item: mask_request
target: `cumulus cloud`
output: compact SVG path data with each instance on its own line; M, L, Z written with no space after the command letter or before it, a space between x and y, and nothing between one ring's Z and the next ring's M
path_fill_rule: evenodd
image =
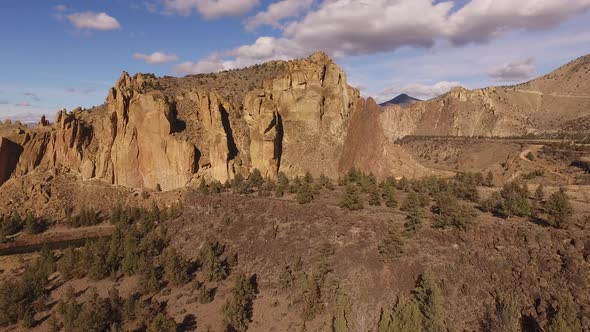
M163 0L164 7L167 12L187 16L191 14L195 10L205 17L211 19L229 16L243 16L259 3L259 0Z
M216 52L219 56L215 63L227 66L234 66L266 61L272 59L293 58L319 50L323 50L335 57L371 54L395 50L402 47L430 47L440 40L448 40L457 45L475 42L485 42L506 32L516 29L526 29L530 30L543 29L559 23L572 16L582 13L590 8L590 0L573 0L565 2L530 0L517 1L507 0L472 0L457 10L453 12L453 1L437 2L430 0L326 0L309 12L301 19L282 27L282 37L261 37L255 43L224 52ZM246 22L248 27L260 24L275 24L286 11L281 7L271 10L272 4L266 11ZM199 0L167 0L170 2L199 3ZM285 7L292 1L284 0L274 5L282 3Z
M454 14L450 16L445 27L445 32L454 43L461 44L472 42L485 42L504 32L515 29L521 29L536 30L548 28L558 24L568 18L590 9L590 0L547 1L531 0L514 1L510 0L472 0Z
M136 53L131 56L135 59L142 60L146 63L149 64L163 64L169 62L175 61L179 58L174 54L170 53L169 54L161 52L153 52L155 53L148 54Z
M283 0L269 5L266 11L260 12L247 20L245 25L248 30L252 30L261 25L270 25L278 28L280 26L279 22L286 18L298 16L303 11L311 6L314 0Z
M36 94L32 92L24 92L23 95L28 97L35 101L39 102L40 101L40 97Z
M214 55L210 56L210 57L194 62L187 61L179 64L173 67L173 71L180 75L194 74L207 73L215 72L225 70L224 65L222 59Z
M528 79L534 76L535 72L535 68L532 57L527 59L514 61L500 65L492 69L488 74L492 78L499 81L519 81Z
M412 97L423 99L430 99L443 94L447 92L453 88L462 85L458 82L441 81L431 84L417 83L413 83L402 86L388 87L377 94L377 99L380 103L391 99L400 94L404 93Z
M114 17L110 16L104 12L98 13L87 11L88 12L75 13L67 15L67 19L78 29L83 30L97 30L101 31L116 30L121 27L119 22Z
M193 74L206 73L244 67L263 62L274 60L286 60L307 55L308 51L289 40L283 39L276 39L272 37L260 37L251 45L244 45L230 51L214 53L204 59L193 62L183 62L172 69L178 74Z

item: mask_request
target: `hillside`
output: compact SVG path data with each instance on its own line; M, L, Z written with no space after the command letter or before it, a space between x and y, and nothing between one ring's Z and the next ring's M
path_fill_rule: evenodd
M477 136L494 137L521 136L533 134L541 135L554 134L566 131L571 133L572 129L582 132L588 128L576 128L571 124L582 120L586 121L590 113L590 55L579 58L543 76L519 85L491 87L473 90L455 88L443 95L430 100L413 104L409 107L404 108L393 106L386 107L382 115L382 123L388 137L394 139L409 135L432 136Z

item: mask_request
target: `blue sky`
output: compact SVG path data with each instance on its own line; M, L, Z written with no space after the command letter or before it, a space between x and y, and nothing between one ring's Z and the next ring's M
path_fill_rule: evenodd
M446 91L455 84L471 88L519 82L549 71L579 56L590 53L590 0L477 0L449 1L409 0L136 0L3 0L0 4L0 39L3 45L0 54L0 118L35 120L42 114L52 115L59 109L100 105L123 70L133 73L140 72L181 76L185 74L234 68L274 59L289 59L304 56L322 48L347 71L350 83L360 88L365 96L373 96L381 100L404 92L423 98L429 98Z

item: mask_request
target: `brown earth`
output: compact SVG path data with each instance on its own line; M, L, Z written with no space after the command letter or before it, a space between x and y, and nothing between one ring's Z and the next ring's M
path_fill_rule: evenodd
M305 323L301 316L296 289L282 290L278 283L282 268L301 256L305 272L312 272L325 262L331 269L329 276L334 279L337 291L354 299L354 311L369 318L364 329L368 331L375 327L381 307L393 304L399 296L409 296L419 275L427 269L432 271L442 286L447 317L454 331L477 331L483 315L491 306L496 295L513 295L522 314L544 322L548 308L563 291L571 292L579 305L586 328L590 328L590 240L590 229L582 217L590 215L590 186L572 186L567 188L572 197L579 225L569 230L555 230L520 218L500 219L486 213L478 213L478 225L466 232L431 228L431 215L421 231L413 236L406 237L403 255L392 261L384 261L377 248L388 230L401 231L406 214L384 207L368 207L358 212L350 212L336 207L342 188L323 192L309 205L299 205L290 197L280 199L228 194L205 196L189 190L182 196L184 211L181 217L166 223L171 244L188 258L195 258L205 240L217 239L225 243L227 251L238 253L239 263L236 270L257 275L259 293L254 303L254 315L248 331L301 331L325 331L330 329L335 303L325 303L319 316ZM167 301L168 311L179 324L188 313L196 316L197 331L205 331L208 326L217 331L222 323L221 307L229 294L234 276L226 281L208 286L218 288L214 302L203 305L190 300L195 296L190 284L184 287L168 287L156 295L156 300ZM49 298L57 301L69 285L79 292L82 300L89 286L97 287L103 296L114 284L124 297L139 290L136 277L94 282L85 279L70 281L62 285L57 277L58 286ZM2 258L2 278L14 274L18 267L13 259ZM47 331L48 325L44 322L34 330ZM557 187L546 187L548 193L555 191ZM143 199L146 205L152 202L152 197ZM491 190L482 188L483 196Z

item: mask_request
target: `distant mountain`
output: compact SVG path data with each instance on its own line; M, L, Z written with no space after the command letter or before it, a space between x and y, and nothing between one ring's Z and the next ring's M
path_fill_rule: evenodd
M460 87L455 87L445 94L427 101L414 103L405 107L384 107L382 114L382 125L389 139L395 139L409 135L424 136L474 136L497 137L522 136L530 134L543 135L562 133L586 133L590 130L587 126L590 122L590 55L586 55L566 64L547 74L522 84L507 86L500 86L471 90Z
M386 102L380 104L380 106L395 105L400 105L402 106L409 105L422 100L412 97L404 93L403 93Z

